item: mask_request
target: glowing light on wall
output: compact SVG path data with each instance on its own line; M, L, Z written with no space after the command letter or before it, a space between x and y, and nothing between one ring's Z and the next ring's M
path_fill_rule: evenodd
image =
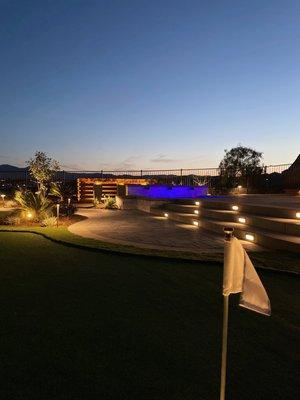
M246 223L246 219L243 217L239 217L238 220L240 223Z
M168 213L164 213L164 217L168 218L169 216L169 214Z
M232 210L237 211L239 210L239 207L237 205L233 205L232 208Z
M300 218L300 212L297 212L296 214L296 218Z
M156 199L165 199L188 198L192 199L201 197L207 195L208 185L198 186L178 186L156 185L143 186L139 185L127 185L127 195L141 197Z
M250 241L254 241L254 235L250 234L246 234L245 236L246 240Z
M198 210L194 210L194 213L198 215L199 213L199 211Z
M195 203L196 206L199 206L200 204L199 200L198 202L197 200Z
M199 222L197 221L193 221L193 225L198 226L199 226Z

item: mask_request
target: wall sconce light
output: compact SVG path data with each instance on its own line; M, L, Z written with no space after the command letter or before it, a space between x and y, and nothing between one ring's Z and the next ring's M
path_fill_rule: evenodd
M243 217L239 217L238 220L238 222L242 223L246 223L246 219Z
M169 216L169 214L168 213L164 213L164 217L168 218Z
M239 207L237 205L233 205L232 208L232 210L237 211L239 210Z
M197 214L198 216L199 212L198 210L194 210L194 214Z

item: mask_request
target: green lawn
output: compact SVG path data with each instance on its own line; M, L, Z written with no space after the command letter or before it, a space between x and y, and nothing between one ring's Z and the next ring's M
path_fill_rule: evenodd
M0 368L0 398L22 400L104 399L131 400L218 400L222 307L221 288L221 269L219 264L168 260L96 252L66 247L30 233L2 233L0 235L0 309L1 313ZM271 299L273 315L269 318L236 307L237 296L231 300L229 341L228 400L297 399L299 391L297 371L299 367L297 352L299 337L299 277L259 271Z

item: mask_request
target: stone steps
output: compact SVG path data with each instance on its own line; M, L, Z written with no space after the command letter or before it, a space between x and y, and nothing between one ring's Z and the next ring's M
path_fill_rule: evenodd
M206 209L204 208L198 211L202 217L218 220L241 223L246 226L250 226L285 234L290 235L300 235L300 220L295 219L279 218L242 213L238 211L224 210Z
M197 225L207 230L222 234L224 226L229 226L234 228L235 236L241 239L248 240L267 248L286 250L296 252L300 252L300 219L295 218L297 209L274 206L243 204L238 204L238 210L232 210L233 203L224 201L208 200L199 199L197 206L194 200L186 201L177 201L173 203L167 203L159 207L151 207L152 214L163 216L167 213L167 218L183 223Z

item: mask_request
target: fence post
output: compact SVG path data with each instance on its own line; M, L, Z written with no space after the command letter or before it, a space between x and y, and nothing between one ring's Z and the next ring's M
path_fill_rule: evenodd
M103 179L103 170L101 170L101 179Z
M180 173L180 183L182 187L183 184L183 171L181 168Z
M140 174L141 172L141 177L143 177L143 171L141 169Z

